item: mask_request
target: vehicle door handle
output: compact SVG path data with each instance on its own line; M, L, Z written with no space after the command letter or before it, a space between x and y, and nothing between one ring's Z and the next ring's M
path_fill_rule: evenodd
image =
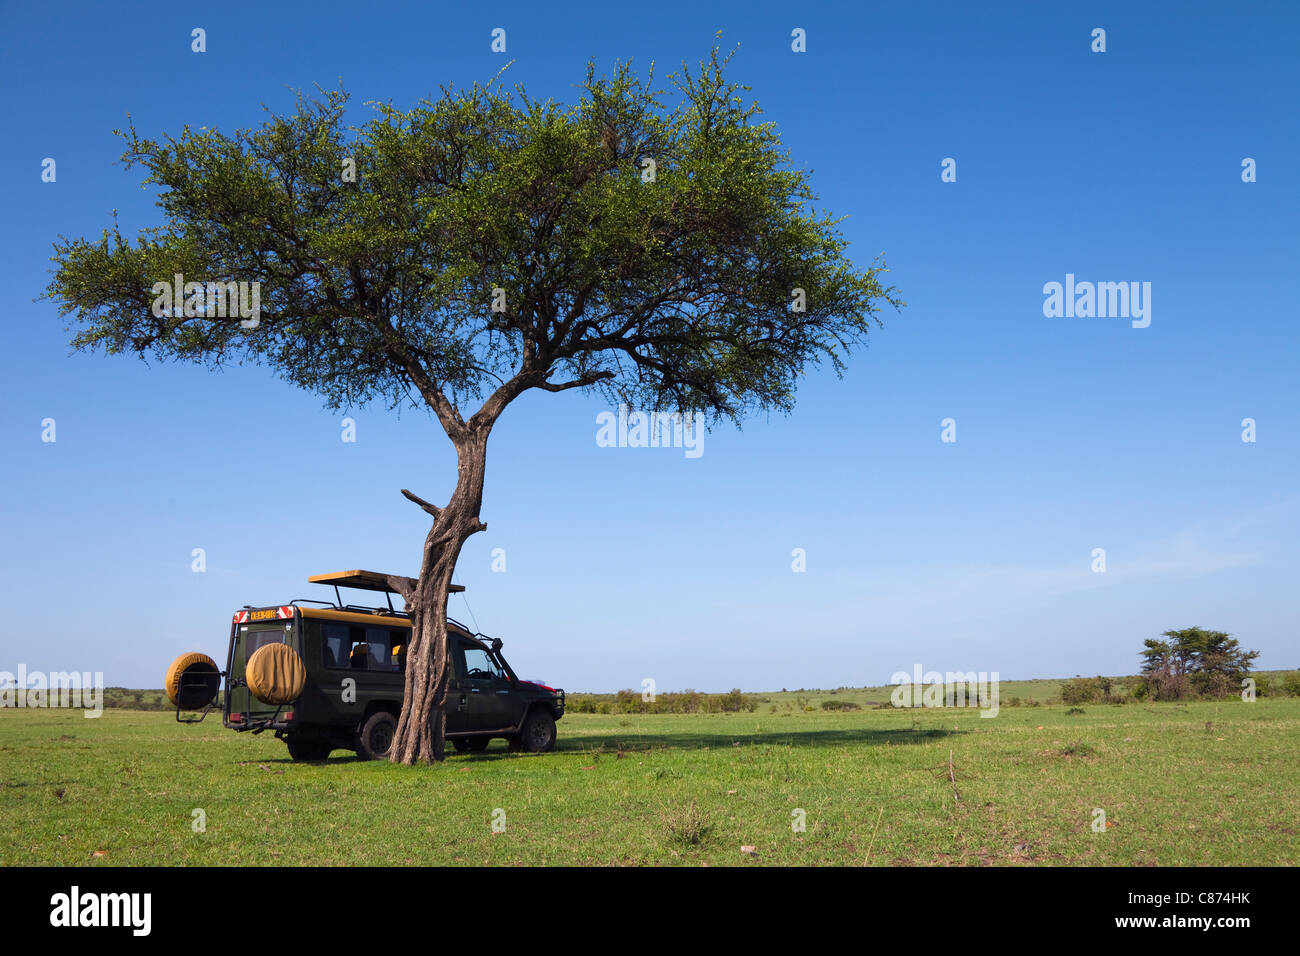
M475 687L470 689L470 693L476 694L480 693L480 689Z
M511 692L508 690L499 690L495 692L499 695L507 695Z

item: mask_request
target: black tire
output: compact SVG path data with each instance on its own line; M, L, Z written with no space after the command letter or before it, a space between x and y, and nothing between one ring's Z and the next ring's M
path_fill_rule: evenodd
M550 713L540 708L534 708L526 717L519 737L520 749L529 753L544 753L554 750L556 739L556 727L554 719Z
M295 761L318 761L326 759L333 748L327 742L308 738L292 737L285 738L290 758Z
M486 750L491 738L483 737L475 737L465 738L453 738L452 742L456 751L460 753L480 753Z
M397 724L396 718L392 714L385 711L377 711L366 720L358 734L356 751L359 757L366 760L387 758L394 738Z

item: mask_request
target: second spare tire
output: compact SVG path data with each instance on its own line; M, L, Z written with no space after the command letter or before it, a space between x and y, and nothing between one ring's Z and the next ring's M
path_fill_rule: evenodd
M214 661L208 655L197 652L180 655L170 666L165 677L165 690L172 704L184 710L200 710L213 701L219 691L221 675Z

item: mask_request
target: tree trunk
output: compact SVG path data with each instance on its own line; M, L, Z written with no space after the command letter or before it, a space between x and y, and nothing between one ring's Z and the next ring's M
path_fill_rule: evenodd
M487 527L479 518L484 480L487 434L470 430L454 441L458 458L458 476L455 491L444 509L421 505L436 515L425 542L419 577L405 598L412 622L412 634L407 659L403 706L390 752L390 761L403 764L428 763L444 759L445 708L450 674L446 623L449 586L462 546L471 535Z

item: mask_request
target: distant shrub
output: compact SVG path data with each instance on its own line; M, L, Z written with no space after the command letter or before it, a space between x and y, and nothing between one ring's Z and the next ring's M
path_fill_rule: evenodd
M1133 687L1132 699L1141 702L1173 701L1180 700L1191 696L1186 682L1176 682L1172 685L1166 682L1152 681L1145 678L1140 678Z
M1062 703L1071 704L1093 703L1102 699L1104 692L1100 678L1075 678L1062 684L1060 693Z
M745 705L745 697L738 688L734 688L725 695L720 695L718 703L719 709L725 712L739 712Z
M1134 694L1145 700L1156 700L1160 701L1181 700L1191 695L1192 688L1186 674L1154 674L1141 677Z
M1300 697L1300 671L1292 671L1283 676L1281 686L1286 694L1293 697Z
M1240 688L1240 678L1234 675L1216 671L1201 673L1191 675L1191 685L1194 692L1199 695L1221 700L1230 692Z
M1066 716L1073 715L1079 715L1087 713L1083 708L1077 707L1070 707L1066 712Z
M823 700L820 705L823 710L834 710L838 711L861 710L860 705L853 701L843 700Z
M702 695L692 689L687 689L679 694L671 695L673 702L679 706L681 713L695 713L700 712L703 708L704 701Z

